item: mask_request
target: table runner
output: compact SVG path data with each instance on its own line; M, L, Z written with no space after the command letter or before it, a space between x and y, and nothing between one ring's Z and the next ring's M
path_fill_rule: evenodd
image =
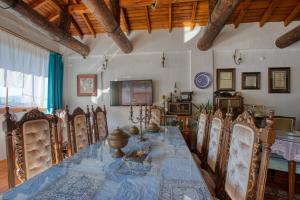
M144 142L139 142L138 136L132 136L129 141L128 145L122 150L126 153L134 150L145 149L150 149L150 153L145 160L142 165L130 165L121 158L112 158L111 153L113 150L109 148L107 141L103 141L83 149L77 154L57 165L4 194L2 199L18 199L45 200L52 199L69 200L73 199L120 200L151 200L153 199L166 200L170 199L175 200L201 200L212 199L205 183L178 128L174 127L164 127L160 133L146 133L145 136L148 139Z

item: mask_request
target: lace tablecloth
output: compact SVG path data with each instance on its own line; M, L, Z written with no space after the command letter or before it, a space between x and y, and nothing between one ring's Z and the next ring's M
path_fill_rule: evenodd
M276 139L274 144L272 145L271 150L272 148L272 153L274 153L281 156L285 159L289 161L293 161L300 162L300 137L298 136L292 136L288 135L288 133L280 131L276 131Z

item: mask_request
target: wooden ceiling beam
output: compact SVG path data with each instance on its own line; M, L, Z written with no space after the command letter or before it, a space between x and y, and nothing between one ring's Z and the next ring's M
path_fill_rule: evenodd
M149 10L148 6L145 7L146 21L147 25L148 33L151 33L151 23L149 14Z
M87 13L91 12L89 10L84 4L80 3L78 4L70 5L68 9L70 13Z
M269 5L263 16L261 17L259 25L261 26L259 27L263 27L264 25L269 19L272 14L279 4L281 0L272 0L272 1Z
M124 8L133 7L141 7L150 6L152 5L154 1L152 0L120 0L120 6ZM204 1L202 0L157 0L157 6L162 5L168 5L174 3L194 2L197 1Z
M211 19L210 20L211 16L211 15L218 1L219 0L209 0L209 9L208 16L209 14L208 19L209 22Z
M286 33L277 39L275 43L278 48L285 48L300 40L300 26L298 26L296 27L290 31Z
M121 29L119 25L110 11L103 0L82 0L82 1L90 10L95 17L102 25L105 30L108 34L124 53L130 53L133 49L132 43L129 40Z
M73 18L71 14L68 11L68 5L65 5L64 9L62 11L61 9L60 16L60 20L59 27L63 30L67 32L71 31L70 30L70 27L72 22L72 18Z
M204 33L197 43L197 47L201 50L208 50L212 45L215 39L221 31L234 11L242 0L229 0L231 1L225 0L219 0L219 2L217 3L211 16L211 20L208 25Z
M293 10L286 18L284 21L284 26L288 26L291 21L292 21L299 15L300 11L300 3L297 4L297 5Z
M191 17L191 28L190 26L191 30L193 30L195 26L195 22L196 14L197 10L198 2L193 2L192 12Z
M168 22L169 32L173 31L172 30L172 3L170 3L169 6L169 10L168 15L169 13Z
M128 35L130 34L130 29L128 20L126 14L125 8L121 8L121 14L120 12L121 17L121 21L123 21L124 32Z
M74 18L72 18L72 23L76 31L79 35L79 36L82 40L84 35L80 27Z
M246 0L245 2L241 3L241 9L239 14L235 20L234 19L234 24L235 28L239 28L238 27L244 18L244 17L248 10L252 2L252 0Z
M22 1L18 1L16 5L14 7L10 7L10 8L6 10L15 16L32 27L36 29L47 36L49 38L71 49L85 57L89 54L90 50L90 48L86 45L80 42L74 38L68 33L62 30L56 26L54 25L41 15L30 7L29 5ZM0 0L0 5L3 7L8 7L14 3L16 2L13 0Z
M49 20L47 21L53 22L58 19L59 19L59 14L55 13L50 14L47 18Z
M118 24L120 25L120 11L121 13L120 9L119 0L109 0L109 7Z

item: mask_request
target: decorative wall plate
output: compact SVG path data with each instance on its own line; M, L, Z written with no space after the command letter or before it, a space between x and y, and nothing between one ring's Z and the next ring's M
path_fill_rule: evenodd
M212 83L212 79L210 74L205 72L201 72L197 74L194 79L194 82L197 88L198 87L200 89L204 89L208 88L211 84Z

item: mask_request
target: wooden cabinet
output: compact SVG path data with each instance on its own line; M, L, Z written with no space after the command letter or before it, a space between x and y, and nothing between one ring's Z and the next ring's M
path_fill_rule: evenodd
M239 96L234 96L236 97L214 97L214 104L216 108L220 108L222 111L224 115L225 115L229 108L233 108L234 118L236 117L243 112L243 97Z
M186 116L190 116L192 113L192 103L190 102L177 102L173 103L169 102L168 105L168 113L166 114L172 115L176 115L181 116L185 115Z

